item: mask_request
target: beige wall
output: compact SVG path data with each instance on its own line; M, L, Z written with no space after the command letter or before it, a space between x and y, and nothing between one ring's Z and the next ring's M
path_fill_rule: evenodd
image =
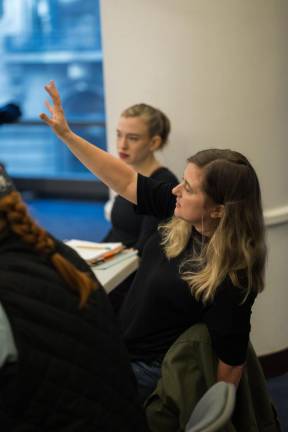
M288 233L287 223L288 205L287 193L288 179L287 169L288 151L288 87L287 83L288 69L287 43L288 37L288 0L102 0L101 5L109 149L113 152L116 123L121 110L131 104L143 101L159 107L170 116L173 130L169 146L161 156L164 163L168 165L181 177L186 158L200 149L211 147L229 147L242 152L249 157L258 172L262 186L267 221L270 225L267 229L270 249L266 292L260 296L254 309L252 338L258 354L264 354L288 347L288 335L287 314L288 298L286 261ZM273 222L282 222L275 226Z

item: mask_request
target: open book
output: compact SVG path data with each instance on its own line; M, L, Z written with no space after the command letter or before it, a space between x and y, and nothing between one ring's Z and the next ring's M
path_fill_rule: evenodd
M96 264L105 262L118 254L123 251L124 247L122 243L99 243L88 241L72 239L73 240L66 241L65 243L76 251L85 261L91 265L95 265Z

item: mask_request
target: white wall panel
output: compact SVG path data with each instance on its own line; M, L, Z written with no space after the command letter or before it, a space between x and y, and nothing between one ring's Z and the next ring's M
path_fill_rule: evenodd
M168 114L172 122L172 132L170 144L160 158L181 177L186 158L198 150L211 147L232 148L246 154L256 168L262 185L264 205L268 222L269 256L266 292L257 300L253 318L253 341L259 355L288 347L287 308L288 304L287 273L287 258L288 229L285 223L288 200L287 196L288 176L287 172L288 148L288 88L287 84L288 68L287 44L288 36L288 1L282 0L102 0L102 25L109 149L115 151L115 129L119 114L128 105L143 101L159 107ZM279 214L282 224L273 226Z

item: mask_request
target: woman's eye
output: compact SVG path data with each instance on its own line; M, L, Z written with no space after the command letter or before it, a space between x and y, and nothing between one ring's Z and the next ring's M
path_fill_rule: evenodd
M190 189L189 185L185 182L184 183L184 189L189 192L190 190Z

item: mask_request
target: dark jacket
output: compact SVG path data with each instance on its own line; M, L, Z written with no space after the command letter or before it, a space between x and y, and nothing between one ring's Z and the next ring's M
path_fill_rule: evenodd
M128 361L128 357L120 339L111 309L103 289L98 289L93 295L87 306L80 310L78 296L73 294L53 268L46 258L38 256L12 234L5 236L1 234L0 239L0 300L10 321L19 357L17 363L4 365L0 372L0 431L39 431L64 432L137 431L145 430L145 422L141 407L136 402L137 397L135 380ZM59 250L80 269L90 271L76 253L62 243L58 243Z
M155 391L146 401L146 413L149 426L152 432L179 432L185 430L185 426L197 402L201 397L216 381L216 374L218 361L212 348L209 334L207 328L204 324L196 324L183 333L171 347L164 358L161 371L162 376ZM279 432L280 428L274 408L268 395L265 379L253 348L250 343L248 350L246 367L237 390L236 404L232 419L222 431L229 432Z

